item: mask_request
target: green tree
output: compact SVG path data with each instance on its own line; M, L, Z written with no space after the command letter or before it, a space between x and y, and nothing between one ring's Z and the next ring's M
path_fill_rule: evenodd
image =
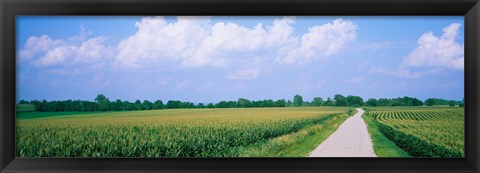
M135 110L143 110L142 102L140 100L136 100L134 104L135 108Z
M378 106L391 106L390 101L388 99L384 98L380 98L378 101Z
M435 104L435 100L431 98L430 98L425 101L425 105L430 106L436 105Z
M293 101L293 105L298 106L302 106L304 101L303 102L303 97L298 94L294 96Z
M215 108L215 105L212 103L208 103L207 106L207 108Z
M24 100L20 100L19 104L29 104L29 102Z
M346 98L342 95L340 94L337 94L335 95L334 96L335 105L337 106L347 106L346 102Z
M323 100L321 97L314 97L312 102L313 106L322 106L324 101Z
M378 106L378 101L376 99L372 98L370 98L370 100L369 98L365 104L368 106Z
M275 107L286 107L286 103L287 104L285 100L284 99L280 99L280 100L275 101Z
M239 98L237 102L238 106L238 107L242 108L246 108L251 107L251 101L247 99L241 98Z
M147 100L144 100L142 104L144 110L152 110L153 108L153 103Z
M329 97L327 99L323 104L323 106L335 106L335 102Z
M364 104L364 102L362 98L358 96L354 96L350 95L345 98L346 102L346 106L352 106L356 107L359 106L363 106Z
M156 100L153 105L153 109L157 109L155 110L159 109L163 109L164 107L164 103L160 100Z
M449 102L449 106L452 107L453 107L457 104L456 103L454 100L450 100Z
M102 112L103 111L107 110L110 102L109 99L102 94L99 94L95 99L95 101L99 104L99 108Z

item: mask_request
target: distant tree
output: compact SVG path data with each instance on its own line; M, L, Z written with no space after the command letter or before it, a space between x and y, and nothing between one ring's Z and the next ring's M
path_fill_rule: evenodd
M457 106L456 101L452 100L451 100L450 99L449 104L450 107L454 107L456 104Z
M287 106L289 107L293 106L293 102L290 100L287 101Z
M384 98L380 98L379 100L378 98L378 106L391 106L390 101L388 99Z
M324 101L323 100L321 97L314 97L312 101L313 106L322 106Z
M157 109L155 110L159 109L163 109L164 107L164 103L160 100L156 100L153 104L153 109Z
M329 97L327 99L323 104L323 106L335 106L335 102Z
M143 108L142 103L140 100L137 100L134 102L135 110L144 110L144 106Z
M297 94L297 95L294 96L293 101L293 105L298 106L302 106L304 101L303 102L303 97Z
M110 102L109 99L102 94L99 94L95 99L95 101L99 104L99 108L102 112L103 111L107 110Z
M238 107L243 108L247 108L252 106L251 103L251 101L247 99L241 98L239 98L237 102L238 106Z
M207 103L207 108L215 108L215 105L213 103L209 103L208 105Z
M202 103L198 103L197 108L205 108L205 105Z
M147 100L144 100L142 104L143 108L143 110L152 110L153 108L153 103Z
M306 106L312 106L312 103L308 102L309 101L304 101L303 105Z
M182 108L182 103L180 101L176 100L169 100L167 103L166 107L169 109L175 109Z
M436 105L435 104L435 103L434 99L430 98L425 101L425 105L430 106Z
M378 101L376 99L372 98L370 98L370 100L369 98L365 104L368 106L378 106Z
M413 98L412 102L412 106L422 106L423 104L424 103L420 100L416 98Z
M275 101L275 107L286 107L287 102L283 99L282 99Z
M346 106L363 106L364 104L364 103L363 99L359 96L354 96L350 95L345 98L346 102Z
M462 98L462 100L459 105L460 107L464 107L464 98Z
M334 96L335 105L337 106L347 106L346 102L346 98L342 95L340 94L337 94L335 95Z
M19 104L31 104L29 102L24 100L20 100Z

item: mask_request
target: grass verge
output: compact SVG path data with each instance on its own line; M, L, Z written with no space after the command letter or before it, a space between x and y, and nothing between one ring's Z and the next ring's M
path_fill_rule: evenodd
M373 119L373 117L366 116L366 112L362 116L362 117L365 121L367 125L369 133L372 139L374 151L378 157L411 157L411 155L407 152L398 147L395 143L391 141L381 133L378 127L378 122L375 122L377 121Z
M348 114L341 114L332 117L321 124L312 125L302 129L296 132L285 135L263 142L258 143L251 146L245 147L240 149L240 157L303 157L307 156L312 151L338 128L350 115Z

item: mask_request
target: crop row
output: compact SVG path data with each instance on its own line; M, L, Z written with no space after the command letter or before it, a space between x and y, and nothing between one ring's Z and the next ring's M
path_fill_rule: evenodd
M401 148L408 152L413 156L418 157L464 157L464 118L463 109L459 108L442 109L428 108L430 109L403 110L388 110L370 111L366 116L373 116L379 123L379 130L388 138L395 143Z
M309 125L322 123L326 120L345 112L345 109L321 112L317 111L306 112L298 111L283 113L273 109L270 111L261 109L243 110L212 110L205 112L188 112L191 110L169 110L172 115L164 115L166 111L147 111L152 115L140 115L134 116L130 114L118 115L114 117L104 114L74 117L52 118L45 118L41 120L20 121L17 126L17 154L21 157L228 157L239 156L239 146L247 146L259 142L297 131Z

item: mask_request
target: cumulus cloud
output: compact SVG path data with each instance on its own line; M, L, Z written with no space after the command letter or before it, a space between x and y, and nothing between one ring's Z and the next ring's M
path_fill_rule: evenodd
M63 43L63 41L61 40L53 40L47 35L43 35L39 37L35 36L33 36L29 37L24 45L23 49L21 49L18 53L19 58L24 59L29 59L33 57L35 55L49 51L50 49L59 45Z
M106 47L103 43L106 39L105 37L98 37L86 40L79 43L68 42L64 42L49 49L45 54L32 63L38 67L42 67L54 65L60 65L83 64L87 64L91 63L100 62L106 58L110 58L114 56L113 55L112 50Z
M369 74L380 74L405 78L419 78L435 74L445 69L462 70L464 69L464 45L457 42L454 40L459 36L458 32L462 24L457 23L453 23L443 28L443 34L439 37L436 36L431 32L424 33L417 41L417 46L409 55L404 57L401 65L396 69L380 67L374 67L369 70Z
M250 80L258 78L260 74L260 70L258 69L244 69L246 70L241 70L227 75L226 78L232 80Z
M355 40L357 27L352 21L340 19L321 25L311 26L307 32L302 34L295 34L295 17L283 17L275 19L270 23L258 23L253 26L243 26L239 24L230 22L211 22L210 17L198 17L180 16L174 21L168 20L164 17L145 17L135 23L136 32L122 40L113 47L105 45L106 37L101 36L91 38L93 32L82 27L78 35L65 39L53 39L47 35L37 37L33 36L28 39L23 48L18 53L19 58L31 60L31 64L37 67L70 67L80 64L95 65L101 63L106 68L134 70L157 70L165 68L221 67L234 66L236 71L227 72L225 78L233 80L249 80L258 78L261 74L258 67L268 68L266 64L304 64L312 61L323 60L339 52L350 42ZM55 73L64 73L65 69L58 69Z
M38 57L32 60L32 64L37 67L58 66L66 66L78 64L93 64L104 63L105 58L113 58L112 49L102 44L108 39L102 36L89 39L85 37L92 33L85 32L83 28L80 34L67 40L59 39L54 40L47 35L43 35L39 37L33 36L29 37L22 50L20 50L18 55L20 59L31 59L34 57Z
M311 27L307 33L301 36L301 40L298 47L289 52L286 57L285 57L280 61L287 64L300 63L306 63L312 60L325 59L341 50L347 43L355 40L357 33L356 34L357 26L353 22L340 19L337 19L332 22L324 25Z
M356 36L356 27L352 22L339 19L324 25L311 27L308 33L298 36L294 34L295 17L285 17L273 20L272 24L267 25L260 23L252 27L247 27L232 23L225 22L211 23L209 17L178 17L176 22L169 22L163 17L145 17L135 24L138 30L135 34L121 41L117 49L117 55L114 63L116 67L134 69L161 68L171 65L180 65L186 67L193 67L210 66L219 67L248 62L256 55L262 54L279 62L287 64L300 63L327 57L336 53L347 43L354 40Z
M234 23L228 23L220 22L212 24L210 22L209 17L178 17L176 22L169 23L164 17L146 17L135 24L138 30L135 34L124 40L118 46L118 54L114 64L121 67L137 68L156 67L177 62L186 67L213 66L225 66L236 57L240 57L246 53L253 53L261 51L265 48L278 47L286 44L292 39L293 27L289 26L293 23L293 17L287 17L275 20L272 26L265 27L260 23L252 28L248 28Z
M417 43L417 47L407 56L403 59L403 64L409 67L442 67L461 70L464 68L464 44L457 43L455 40L458 35L459 28L462 26L458 23L453 23L443 29L443 34L438 37L433 34L433 32L428 32L424 34L418 39Z

